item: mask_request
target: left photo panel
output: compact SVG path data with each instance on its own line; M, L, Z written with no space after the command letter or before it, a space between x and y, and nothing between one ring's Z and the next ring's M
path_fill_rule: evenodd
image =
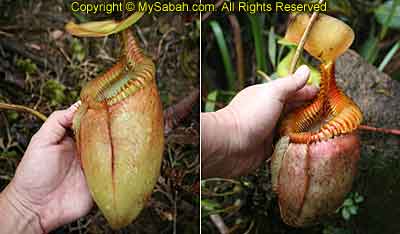
M58 0L54 1L16 1L0 1L0 233L133 233L142 234L175 233L200 234L199 189L200 185L199 106L200 89L199 68L200 22L198 14L179 14L172 12L137 12L138 2L120 0L108 1L93 0L87 1Z

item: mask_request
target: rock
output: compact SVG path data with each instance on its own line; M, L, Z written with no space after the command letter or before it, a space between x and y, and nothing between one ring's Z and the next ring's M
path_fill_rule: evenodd
M392 135L361 130L360 132L361 140L361 161L359 167L359 174L353 187L353 191L357 191L364 196L365 200L360 206L359 213L354 220L357 233L400 233L400 223L397 221L400 216L400 207L398 202L400 201L400 137ZM336 65L336 78L339 86L343 88L346 94L351 97L359 106L363 112L364 116L363 125L367 125L375 127L400 129L400 83L392 79L387 75L379 71L373 66L369 64L355 52L350 50L338 59Z

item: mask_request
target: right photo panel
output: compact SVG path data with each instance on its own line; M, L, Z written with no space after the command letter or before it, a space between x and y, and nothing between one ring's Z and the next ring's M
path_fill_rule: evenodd
M252 233L282 234L286 233L307 234L367 234L400 233L398 218L400 214L400 109L398 105L400 98L400 1L357 1L353 0L285 1L217 1L214 11L201 14L201 230L203 234Z

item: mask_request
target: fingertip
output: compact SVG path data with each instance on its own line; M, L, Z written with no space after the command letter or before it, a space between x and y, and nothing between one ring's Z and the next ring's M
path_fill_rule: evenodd
M304 65L302 65L295 71L295 75L298 76L303 76L308 77L310 73L310 68L309 70L308 66L303 64Z
M81 105L81 101L78 101L76 102L67 109L66 109L64 114L65 118L66 119L62 122L65 123L66 125L70 125L72 123L73 117L75 113Z
M74 112L82 105L80 104L82 104L80 100L76 102L67 109Z
M307 81L309 77L310 73L310 70L307 65L301 65L296 71L293 76L294 76L294 78L299 80L301 81L299 85L300 86L299 88L303 87Z

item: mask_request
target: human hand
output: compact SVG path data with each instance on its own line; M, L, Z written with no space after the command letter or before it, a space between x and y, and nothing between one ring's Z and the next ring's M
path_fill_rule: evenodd
M313 98L317 92L316 88L305 85L309 76L310 72L307 66L303 65L291 76L266 83L252 86L244 89L235 96L228 106L216 112L210 113L201 113L202 169L202 177L232 177L246 174L257 168L272 152L272 143L274 130L286 103L287 111Z
M70 222L88 213L93 204L80 163L77 157L76 147L74 141L71 137L66 135L68 129L72 124L73 115L79 104L75 104L68 109L54 112L32 138L28 147L17 169L15 176L10 183L2 193L0 199L4 199L1 204L12 209L15 214L21 213L21 217L27 216L30 220L31 225L35 225L36 221L40 225L43 232L48 232L59 226ZM4 222L4 217L0 216L0 223Z

